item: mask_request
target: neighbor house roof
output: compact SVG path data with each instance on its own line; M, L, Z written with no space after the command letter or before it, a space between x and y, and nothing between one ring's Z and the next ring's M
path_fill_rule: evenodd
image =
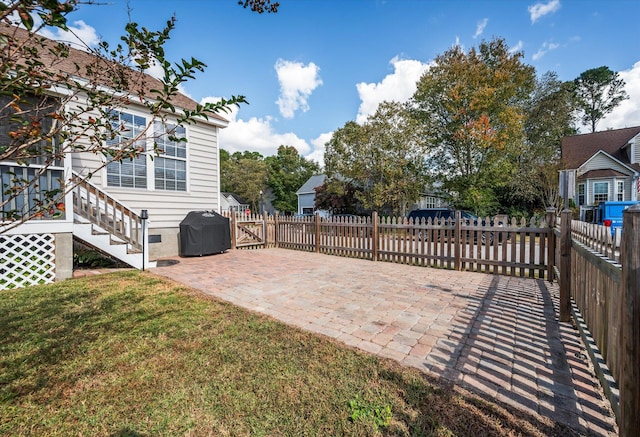
M5 24L0 24L0 34L8 36L18 41L27 41L30 37L34 46L39 48L38 55L44 66L54 73L62 73L86 79L88 78L82 76L82 72L86 72L87 68L93 65L95 70L97 56L85 51L69 47L69 55L65 58L57 57L48 50L39 47L37 41L48 47L54 47L58 42L39 35L34 35L22 28ZM133 94L143 96L150 99L156 98L150 90L163 88L161 81L143 72L140 77L140 83L131 86L129 90ZM180 92L171 98L172 104L179 108L193 110L198 103ZM207 114L211 123L227 126L228 120L217 114ZM105 70L98 70L104 74L102 85L109 86L112 80L108 75L111 71ZM132 72L139 73L135 70L128 69ZM99 82L100 78L98 71L97 79ZM208 120L198 119L206 122ZM103 63L103 67L107 65Z
M582 180L598 178L619 177L624 177L628 176L628 175L612 169L599 169L593 170L588 171L581 175L576 179Z
M636 164L631 165L627 155L622 148L633 138L640 133L640 126L610 130L600 132L564 137L562 141L562 160L566 168L571 169L577 169L600 150L605 152L624 164L629 165L636 169L640 169L640 167Z
M249 204L248 203L245 199L238 195L234 193L228 192L222 192L221 194L225 196L227 199L231 198L235 200L238 204L243 205Z
M315 188L324 184L326 179L326 175L322 174L320 175L315 175L310 177L299 189L296 193L297 195L315 193Z

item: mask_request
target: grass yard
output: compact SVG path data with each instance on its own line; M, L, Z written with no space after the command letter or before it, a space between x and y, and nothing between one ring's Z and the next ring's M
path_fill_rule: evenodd
M509 436L575 436L572 430L478 398L454 386L442 384L413 369L345 347L332 340L303 331L219 301L147 272L128 271L18 290L0 291L0 435L16 436L27 435L67 436L72 435L127 436L227 435L310 436L346 435Z

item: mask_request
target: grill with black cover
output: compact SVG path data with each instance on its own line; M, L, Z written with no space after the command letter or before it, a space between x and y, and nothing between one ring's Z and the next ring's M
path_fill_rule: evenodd
M189 256L200 256L221 253L231 248L230 230L229 219L213 211L193 211L188 213L180 224L180 256L184 257Z

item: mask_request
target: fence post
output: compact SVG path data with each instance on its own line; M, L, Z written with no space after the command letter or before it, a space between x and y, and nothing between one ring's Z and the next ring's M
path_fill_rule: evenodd
M462 242L461 235L461 228L462 216L460 210L456 210L455 214L454 231L453 239L454 245L454 268L457 272L461 270L461 246Z
M319 254L320 248L320 216L317 212L315 215L315 243L314 241L315 248L315 252Z
M640 204L625 210L623 214L623 228L621 248L622 280L623 288L623 305L621 341L622 350L621 359L620 392L620 437L634 437L640 435L640 297Z
M263 243L265 248L269 247L268 246L268 215L266 211L264 211L263 214Z
M560 300L559 317L561 322L567 322L570 320L571 310L570 296L571 290L571 251L572 245L571 230L572 212L568 209L564 209L561 213L560 251Z
M547 242L548 240L547 269L547 278L549 282L553 282L554 278L555 254L555 241L556 241L554 229L555 229L555 222L556 212L555 208L547 208L546 212L547 214L547 222L549 230Z
M278 211L275 211L274 218L274 244L277 249L279 246L279 215Z
M376 211L374 211L371 218L372 222L372 239L371 243L372 253L372 260L377 262L378 258L378 239L379 241L378 234L379 230L378 215Z
M236 233L237 229L236 224L236 215L235 211L231 211L231 249L236 249Z

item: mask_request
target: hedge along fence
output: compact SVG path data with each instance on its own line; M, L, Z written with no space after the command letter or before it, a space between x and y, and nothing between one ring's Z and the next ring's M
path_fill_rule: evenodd
M230 216L231 222L232 247L276 247L342 256L423 266L537 278L552 279L555 252L552 229L553 215L538 219L501 221L490 218L481 219L476 222L462 220L459 215L455 220L448 219L420 221L415 222L402 217L380 217L374 212L371 217L338 217L324 219L319 216L303 217L234 214Z

